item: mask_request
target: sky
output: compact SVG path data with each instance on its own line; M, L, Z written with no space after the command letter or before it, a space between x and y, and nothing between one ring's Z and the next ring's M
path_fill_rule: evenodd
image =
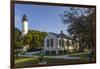
M27 16L28 20L28 24L29 30L35 30L47 32L60 33L61 29L65 34L68 34L66 30L67 26L63 24L62 20L61 19L60 15L64 13L65 10L67 10L67 7L53 6L40 5L36 5L24 4L16 4L15 7L15 27L16 27L21 30L22 30L22 16L25 14Z

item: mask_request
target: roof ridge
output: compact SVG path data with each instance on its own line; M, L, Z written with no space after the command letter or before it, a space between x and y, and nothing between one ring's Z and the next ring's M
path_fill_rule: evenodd
M58 37L71 38L67 36L69 35L67 35L63 33L63 35L60 34L62 33L59 34L51 32L48 32Z

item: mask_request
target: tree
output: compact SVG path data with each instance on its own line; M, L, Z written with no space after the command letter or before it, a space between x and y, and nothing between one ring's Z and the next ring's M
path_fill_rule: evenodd
M30 45L31 49L37 48L41 46L40 42L39 41L39 36L38 35L34 35L31 42L30 41Z
M90 17L93 15L95 15L94 11L95 13L95 9L93 8L84 8L74 7L70 7L69 10L68 8L66 12L65 10L63 16L62 14L63 23L66 24L67 24L68 29L66 30L70 33L68 34L75 36L73 37L77 37L76 40L78 40L80 45L80 51L83 51L83 47L87 46L88 45L89 47L89 44L92 48L92 41L91 41L93 37L92 38L93 31L92 33L93 29L92 31L93 27L92 29L93 25L93 21L95 17L96 16ZM85 46L84 44L85 42Z
M44 37L48 34L46 32L42 32L35 30L29 30L28 34L23 37L22 40L22 44L23 46L28 45L29 45L29 48L31 49L34 48L32 49L37 48L42 48L43 47Z
M14 49L17 49L22 48L21 43L21 38L20 40L21 35L21 31L17 28L15 28L15 44Z

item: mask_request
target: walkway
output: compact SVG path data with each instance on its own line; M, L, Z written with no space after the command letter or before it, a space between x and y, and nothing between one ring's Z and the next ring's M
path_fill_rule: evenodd
M65 59L82 59L79 57L71 57L67 55L62 55L58 56L46 56L44 57L50 58L54 58Z
M82 59L80 57L70 56L71 55L80 55L85 54L89 54L91 52L86 52L82 53L77 53L73 54L63 55L51 56L44 56L44 57L49 58L53 58L66 59ZM27 55L18 55L21 57L34 57L32 56L36 57L39 57L39 55L33 55L29 54Z

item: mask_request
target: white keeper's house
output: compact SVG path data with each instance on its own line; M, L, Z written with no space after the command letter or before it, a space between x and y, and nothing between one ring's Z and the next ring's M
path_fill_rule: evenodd
M66 35L67 34L62 33L64 32L62 30L60 34L52 33L53 32L47 33L49 34L45 37L44 42L43 53L47 55L50 54L63 54L69 52L78 51L79 47L79 42L75 40L74 40Z

